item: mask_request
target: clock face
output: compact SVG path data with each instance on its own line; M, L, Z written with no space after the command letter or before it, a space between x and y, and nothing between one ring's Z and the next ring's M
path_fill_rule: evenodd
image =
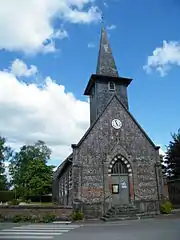
M112 122L112 127L116 129L120 129L122 126L122 122L118 119L113 119Z

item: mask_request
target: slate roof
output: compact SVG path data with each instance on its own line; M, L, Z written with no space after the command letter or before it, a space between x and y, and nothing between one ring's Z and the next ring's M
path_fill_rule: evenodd
M118 71L115 62L110 45L108 40L106 31L105 31L104 27L102 27L101 32L100 46L98 58L98 62L96 72L96 74L108 76L114 77L118 77Z

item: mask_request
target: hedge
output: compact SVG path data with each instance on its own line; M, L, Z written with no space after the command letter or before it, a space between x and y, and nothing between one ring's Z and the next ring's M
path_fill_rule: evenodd
M48 195L45 195L41 196L31 196L27 199L30 200L32 202L41 202L39 201L43 202L47 202L45 203L50 202L52 202L52 196Z
M12 201L15 197L15 193L12 191L0 191L0 202L7 202Z

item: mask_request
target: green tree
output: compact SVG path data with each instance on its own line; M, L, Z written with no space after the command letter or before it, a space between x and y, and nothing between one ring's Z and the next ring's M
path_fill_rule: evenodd
M12 152L12 151L10 147L6 146L6 139L0 136L0 191L4 191L8 190L9 186L7 178L5 171L5 163L7 160L8 162L11 156Z
M16 191L18 197L27 199L31 196L41 196L45 194L51 193L52 189L52 180L53 170L54 166L48 166L47 163L50 158L51 154L51 150L47 147L43 141L38 141L33 145L24 145L20 150L15 156L11 163L9 167L10 174L12 177L12 183Z
M162 173L164 177L167 177L167 167L165 163L165 157L162 155L160 155L161 166L162 168Z
M172 134L172 139L169 144L167 148L166 156L165 159L165 163L167 167L166 168L167 175L169 179L173 179L180 178L180 130L179 128L177 135L176 133Z

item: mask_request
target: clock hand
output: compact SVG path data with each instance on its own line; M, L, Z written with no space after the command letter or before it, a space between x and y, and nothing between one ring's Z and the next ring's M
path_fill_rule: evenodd
M118 126L118 121L116 119L115 122L116 126Z

